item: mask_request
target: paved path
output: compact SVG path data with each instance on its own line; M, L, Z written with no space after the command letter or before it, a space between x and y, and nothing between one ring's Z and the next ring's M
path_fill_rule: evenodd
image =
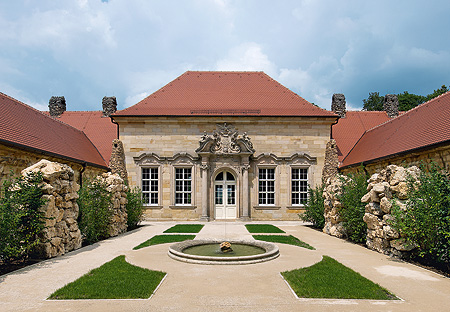
M56 259L49 260L13 273L0 277L0 311L268 311L450 311L450 279L441 276L410 264L398 261L356 245L334 238L304 226L299 222L268 222L281 228L315 247L314 251L287 245L279 244L281 255L277 259L264 263L247 265L215 266L190 264L176 261L167 256L167 244L149 247L135 251L131 250L136 245L172 226L176 222L147 222L145 226L130 233L89 246ZM46 299L52 292L122 253L126 255L127 262L152 269L166 271L168 275L153 297L147 300L92 300L50 301ZM279 274L283 271L311 265L319 261L323 255L328 255L399 296L403 301L340 300L312 299L296 299ZM196 238L252 239L241 222L209 222L205 226Z

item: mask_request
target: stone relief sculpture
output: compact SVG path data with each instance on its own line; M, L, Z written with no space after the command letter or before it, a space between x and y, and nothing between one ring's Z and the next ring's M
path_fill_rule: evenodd
M222 125L217 123L217 130L214 130L212 136L204 132L199 142L200 146L196 152L201 153L209 153L221 155L225 155L238 154L242 152L247 153L254 153L253 145L251 141L246 132L245 132L240 139L238 132L234 126L225 123Z

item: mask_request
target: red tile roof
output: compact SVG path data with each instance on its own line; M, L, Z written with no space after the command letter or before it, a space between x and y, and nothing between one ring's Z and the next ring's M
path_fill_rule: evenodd
M96 147L106 162L109 163L110 158L112 151L112 141L117 138L117 125L113 124L109 117L103 117L103 111L65 111L61 116L56 119L80 130L83 131L90 140Z
M347 111L345 118L341 118L336 125L333 125L332 132L332 136L336 141L338 149L338 157L340 163L354 146L365 132L366 131L374 127L390 120L385 111Z
M246 116L312 116L337 118L334 113L315 106L282 85L263 72L224 72L188 71L168 84L133 106L117 112L112 116L208 116L229 115Z
M366 132L343 161L343 166L348 166L370 161L412 151L418 149L430 147L450 141L450 91L409 111L398 117L380 125Z
M56 156L80 162L86 162L92 165L107 167L106 163L96 148L83 132L52 118L29 106L0 92L0 133L0 142L11 145L30 150L34 150Z

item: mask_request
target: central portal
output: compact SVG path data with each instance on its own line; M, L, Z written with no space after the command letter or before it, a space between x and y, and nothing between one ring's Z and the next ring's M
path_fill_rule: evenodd
M214 184L214 192L215 214L215 219L237 219L236 190L236 180L234 176L231 172L223 171L218 173L215 179Z

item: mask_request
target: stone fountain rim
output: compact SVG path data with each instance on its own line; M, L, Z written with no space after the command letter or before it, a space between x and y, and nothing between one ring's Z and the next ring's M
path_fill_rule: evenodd
M223 240L188 240L171 245L169 248L168 256L176 260L190 263L205 264L221 264L225 265L240 264L249 264L263 262L277 258L279 255L279 249L277 245L272 243L262 241L234 240L226 240L233 244L241 244L259 247L264 249L265 253L254 255L235 257L220 257L206 256L192 255L184 253L183 250L189 247L208 244L219 244L225 241Z

